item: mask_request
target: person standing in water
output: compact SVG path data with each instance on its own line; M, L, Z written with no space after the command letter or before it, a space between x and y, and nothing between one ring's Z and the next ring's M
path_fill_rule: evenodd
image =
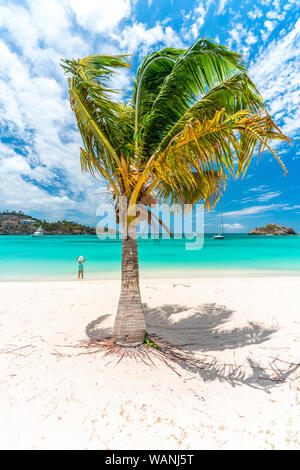
M78 279L80 279L80 276L82 280L83 278L83 264L86 260L87 259L83 256L78 256L76 259L76 260L78 263Z

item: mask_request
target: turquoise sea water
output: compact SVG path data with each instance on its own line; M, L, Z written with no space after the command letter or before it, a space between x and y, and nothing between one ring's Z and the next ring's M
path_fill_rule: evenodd
M249 236L245 234L225 234L225 240L214 240L211 234L206 234L203 248L199 250L186 250L186 240L180 239L139 240L139 254L141 278L154 277L180 278L223 275L264 274L300 274L300 236ZM82 236L45 236L41 238L34 238L30 236L0 236L0 280L45 279L71 279L76 277L77 271L76 257L83 254L87 259L85 266L85 275L87 279L105 279L119 278L121 263L121 240L99 239L95 236L80 235Z

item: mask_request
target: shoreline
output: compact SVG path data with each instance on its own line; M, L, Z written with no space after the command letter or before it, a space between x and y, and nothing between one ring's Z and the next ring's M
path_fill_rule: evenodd
M188 280L195 281L198 279L222 279L255 278L291 278L300 277L300 270L269 270L259 269L255 270L245 269L206 269L202 271L196 268L194 274L192 269L186 271L174 270L152 270L140 270L140 281L149 281L157 279L166 280L174 279L179 280ZM77 271L73 274L68 276L63 275L43 276L40 275L36 277L30 276L27 277L9 278L0 279L0 283L45 282L78 282L77 275ZM85 278L79 282L93 282L120 281L121 277L121 273L116 271L109 273L105 273L101 277L97 274L88 273L85 269Z

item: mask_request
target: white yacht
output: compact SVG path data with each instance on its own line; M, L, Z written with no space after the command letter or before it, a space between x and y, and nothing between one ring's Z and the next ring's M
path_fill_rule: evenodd
M40 226L32 235L32 236L36 237L40 237L45 235L44 234L42 227Z
M217 239L224 239L224 237L223 232L224 234L223 220L222 211L220 211L220 218L219 229L219 233L212 238Z
M217 239L224 239L224 237L221 233L216 235L212 238Z

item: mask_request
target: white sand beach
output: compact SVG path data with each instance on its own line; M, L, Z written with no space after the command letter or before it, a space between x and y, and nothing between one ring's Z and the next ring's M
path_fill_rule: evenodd
M300 328L299 305L300 277L253 277L249 278L219 278L172 280L141 280L141 291L146 313L147 330L177 344L183 344L199 358L199 370L176 366L178 375L161 361L154 368L127 358L117 363L101 353L81 354L90 351L69 347L83 340L110 333L119 296L119 281L88 281L1 282L0 287L1 302L0 313L0 394L1 398L0 445L1 449L296 449L300 447L300 370L295 364L300 362Z

